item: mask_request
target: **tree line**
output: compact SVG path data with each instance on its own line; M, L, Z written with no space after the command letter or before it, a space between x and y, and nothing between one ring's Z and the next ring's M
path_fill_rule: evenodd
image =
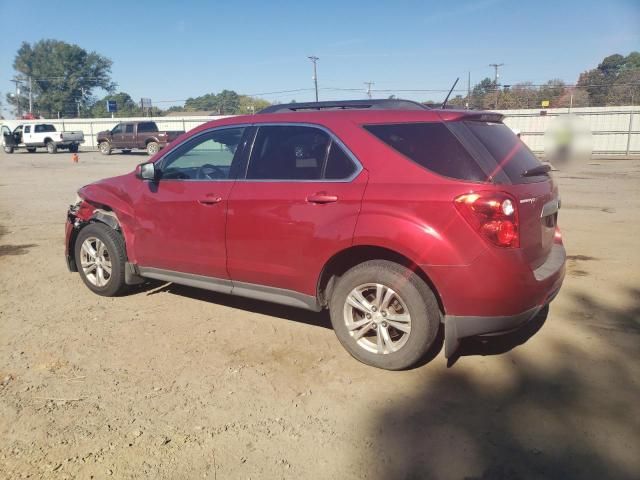
M171 112L203 112L207 114L237 114L254 113L271 104L267 100L239 94L231 89L187 99L183 106L173 106L164 110L156 106L146 112L127 92L119 91L111 76L112 60L95 52L89 52L77 45L49 38L33 43L23 42L16 54L13 65L19 88L6 95L6 102L17 112L28 112L30 101L34 113L48 117L110 117L105 103L109 100L116 100L118 107L118 116L164 115ZM528 82L511 85L500 85L488 77L474 86L468 95L457 95L449 100L449 105L472 108L501 109L538 108L548 101L548 107L632 105L640 102L640 52L632 52L626 56L618 54L607 56L596 68L582 72L575 85L568 85L560 79L553 79L540 86ZM99 98L93 94L98 88L107 94Z

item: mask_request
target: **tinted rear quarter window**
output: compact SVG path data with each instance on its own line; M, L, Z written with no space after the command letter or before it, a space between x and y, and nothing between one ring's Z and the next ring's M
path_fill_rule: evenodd
M345 179L351 176L356 170L356 166L341 147L334 141L331 145L326 167L324 178L337 180L341 179Z
M538 181L548 178L546 174L530 177L522 177L523 172L541 165L539 161L529 149L513 132L510 128L501 123L497 123L473 121L466 121L465 124L480 141L495 160L497 170L502 170L513 183L522 183Z
M365 125L364 128L388 145L419 165L437 174L456 179L472 181L485 181L487 176L475 160L447 127L444 123L438 122L431 123L412 123Z

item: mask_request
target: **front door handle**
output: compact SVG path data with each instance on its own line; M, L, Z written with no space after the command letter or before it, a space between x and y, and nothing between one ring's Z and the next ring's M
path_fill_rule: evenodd
M333 203L337 202L338 198L337 196L328 194L324 192L319 192L308 196L306 200L308 203L323 204Z
M218 203L222 201L222 197L218 195L208 195L202 199L199 200L199 203L205 205L213 205Z

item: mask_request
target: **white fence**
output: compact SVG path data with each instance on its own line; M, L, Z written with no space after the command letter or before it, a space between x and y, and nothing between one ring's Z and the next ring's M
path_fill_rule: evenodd
M557 118L569 113L579 116L592 132L593 154L612 155L625 155L640 154L640 107L599 107L575 108L570 111L566 108L556 109L504 110L499 112L506 115L505 122L510 128L520 130L522 140L537 154L544 153L545 132ZM75 119L47 119L46 122L54 124L59 129L83 131L85 136L84 148L97 148L96 136L99 131L111 129L119 122L148 120L154 120L161 130L182 130L187 131L206 122L222 118L225 116L187 117L156 117ZM12 128L22 122L15 120L2 121Z
M635 106L622 106L620 107L588 107L569 109L565 108L551 109L504 110L499 112L506 115L504 122L510 127L520 131L522 140L537 154L543 153L545 149L545 132L552 127L555 120L570 113L580 118L592 135L592 150L594 155L635 155L640 154L640 107Z

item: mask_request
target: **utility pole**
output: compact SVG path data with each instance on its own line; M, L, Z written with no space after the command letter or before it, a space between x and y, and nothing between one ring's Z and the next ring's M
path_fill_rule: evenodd
M33 107L32 88L32 77L30 76L28 77L29 83L29 113L32 113Z
M317 62L320 58L316 56L309 56L308 58L310 59L313 64L313 77L315 88L315 101L317 102L319 101L318 92L317 69Z
M15 83L15 96L17 107L17 118L21 117L21 110L19 94L19 84L22 82L18 79L15 78L9 81Z
M489 66L494 68L494 84L496 92L495 103L495 107L493 108L497 109L498 107L498 99L499 93L498 84L499 74L498 70L502 65L503 67L504 63L497 64L493 63L495 64L489 64Z
M368 81L370 82L364 82L365 85L367 85L367 89L366 92L369 99L373 98L372 97L371 92L371 86L376 84L372 81Z
M466 105L466 109L470 109L471 101L471 79L470 70L468 73L468 85L467 92L468 90Z

